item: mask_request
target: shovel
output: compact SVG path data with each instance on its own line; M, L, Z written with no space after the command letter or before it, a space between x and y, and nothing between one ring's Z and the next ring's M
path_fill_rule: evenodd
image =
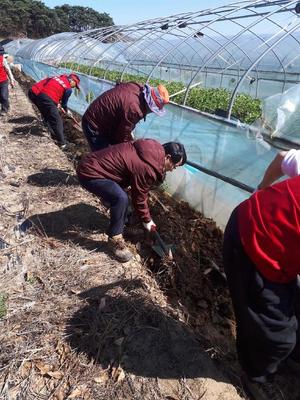
M77 130L82 131L81 125L79 121L73 116L67 116L73 121L74 125L74 126Z
M73 125L75 129L80 130L78 131L82 131L82 130L81 126L80 121L79 121L72 115L67 114L67 113L61 106L59 109L65 116L73 121L74 125Z
M167 244L163 241L161 237L157 231L154 231L153 234L156 242L152 247L152 248L161 258L168 257L171 261L173 258L172 250L174 250L175 246L172 244Z

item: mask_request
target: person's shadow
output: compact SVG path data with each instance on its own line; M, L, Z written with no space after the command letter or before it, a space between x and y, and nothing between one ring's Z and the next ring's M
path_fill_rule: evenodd
M7 121L10 123L16 124L20 124L20 126L16 127L14 127L10 133L16 135L27 135L42 136L43 134L41 124L37 118L28 115L28 116L17 117L15 118L11 118Z
M90 238L89 236L96 231L100 233L105 232L109 222L108 218L100 212L98 208L84 203L78 203L64 208L64 209L41 214L36 214L31 216L26 220L30 222L31 229L41 236L48 237L53 237L62 241L71 241L89 250L94 250L100 246L102 251L106 251L107 247L106 242L96 241Z
M33 122L37 121L39 120L35 117L29 115L25 115L25 116L18 117L14 117L9 119L8 120L9 123L20 124L29 124Z
M43 187L52 186L72 186L79 185L77 177L73 173L66 170L62 170L50 168L45 168L41 172L33 174L28 176L27 181L31 185Z
M68 322L66 326L66 337L72 349L79 354L85 354L91 362L100 364L102 368L110 368L114 365L119 365L126 371L138 376L157 378L167 378L172 379L206 377L212 378L217 381L230 382L229 377L219 371L214 362L205 350L207 343L194 335L188 327L168 314L148 297L143 289L143 282L138 279L133 280L122 280L114 283L93 288L78 295L85 300L86 305L77 311Z

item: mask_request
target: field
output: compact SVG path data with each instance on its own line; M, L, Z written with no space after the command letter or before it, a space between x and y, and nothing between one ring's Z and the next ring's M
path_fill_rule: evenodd
M128 243L135 254L134 260L123 265L114 260L107 245L107 237L104 232L108 222L108 213L99 200L79 187L74 170L75 165L87 148L81 132L75 129L69 121L65 121L66 133L73 146L66 155L55 144L22 90L30 86L31 80L19 74L17 87L11 93L12 110L9 115L0 120L0 178L1 182L0 201L1 208L0 237L0 338L2 347L0 358L0 399L76 399L227 400L246 398L241 388L240 371L236 358L234 343L234 322L228 292L222 271L221 252L222 234L213 221L192 210L184 203L179 203L160 191L151 194L151 207L154 219L159 222L159 230L166 242L175 244L174 261L160 260L151 250L151 239L145 236ZM280 383L288 400L296 400L300 389L297 379L284 370Z

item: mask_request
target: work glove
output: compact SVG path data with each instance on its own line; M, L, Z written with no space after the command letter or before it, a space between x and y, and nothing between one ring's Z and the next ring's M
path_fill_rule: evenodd
M155 232L157 227L156 228L156 224L155 224L152 219L151 221L146 223L147 222L143 222L143 225L146 230L151 233L151 232Z

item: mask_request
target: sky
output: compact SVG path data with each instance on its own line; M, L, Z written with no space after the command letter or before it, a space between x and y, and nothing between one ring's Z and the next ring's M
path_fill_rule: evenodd
M235 2L231 0L212 0L208 1L200 0L188 0L184 1L176 0L153 0L149 1L141 0L104 0L100 1L82 0L42 0L47 6L51 8L65 4L68 4L73 6L78 5L86 7L90 7L100 12L107 12L113 19L116 25L123 25L159 17L164 17L185 12L196 11L200 11L204 9L216 7Z

